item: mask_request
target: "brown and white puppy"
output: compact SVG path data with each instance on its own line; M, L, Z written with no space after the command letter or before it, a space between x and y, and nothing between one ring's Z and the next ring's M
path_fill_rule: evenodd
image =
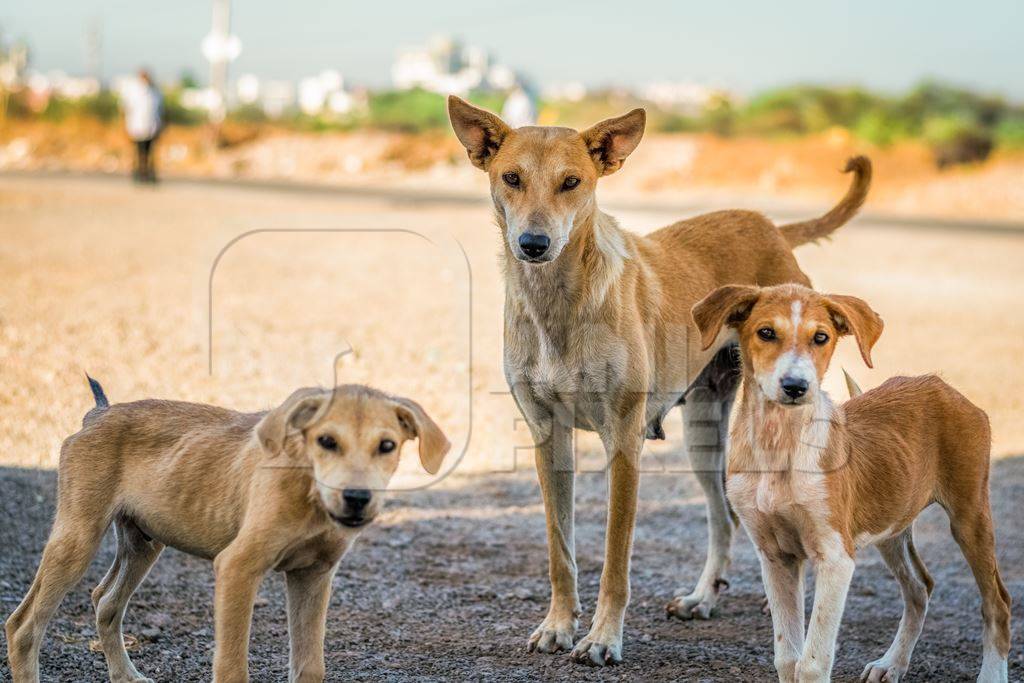
M641 140L646 116L640 108L582 131L553 127L510 128L494 115L451 96L448 110L454 130L474 164L488 173L497 223L501 231L506 289L504 351L505 377L535 439L537 468L546 511L552 596L548 614L528 640L529 649L546 652L572 649L580 611L574 543L572 430L580 427L600 434L609 458L610 494L605 560L598 602L590 632L572 650L575 660L600 665L621 661L623 619L629 598L629 568L637 501L638 463L645 436L659 437L663 418L700 374L683 407L687 453L708 500L709 550L704 569L693 591L680 591L667 607L670 614L683 618L708 618L715 606L728 564L733 522L723 493L726 422L737 382L716 378L714 358L733 342L726 336L703 349L690 315L690 307L717 286L732 283L810 283L791 253L795 246L827 236L853 216L865 198L870 180L870 163L863 156L850 160L846 169L856 175L848 195L826 216L778 228L762 215L746 211L721 211L683 221L642 237L628 232L598 209L595 194L598 179L619 169Z
M248 680L248 645L254 598L264 575L272 569L286 573L290 650L289 681L321 681L325 675L323 647L326 614L332 580L340 560L364 526L376 517L404 441L418 437L421 465L436 474L450 445L439 428L417 403L359 385L338 386L335 390L300 389L272 412L242 413L206 405L156 400L109 405L98 383L89 379L98 405L86 414L81 430L64 441L60 456L56 518L37 573L25 599L5 623L12 677L16 683L39 681L39 648L46 626L65 594L81 580L107 528L114 523L118 551L109 572L92 593L99 637L112 681L148 681L128 659L120 626L129 599L166 545L215 562L215 643L213 679L219 682Z
M982 597L984 655L979 681L1007 681L1010 599L998 573L989 500L990 425L984 412L936 376L896 377L863 394L851 383L851 400L835 406L820 387L838 338L853 334L866 364L871 367L871 350L883 330L882 320L865 302L852 296L824 295L794 284L764 288L734 285L717 289L694 307L693 314L707 349L726 327L735 330L739 338L743 374L738 407L733 417L727 476L728 498L757 547L774 627L775 664L781 681L824 681L830 678L839 627L858 549L875 544L900 585L905 604L898 632L887 653L864 668L863 680L895 682L907 672L912 652L920 634L933 582L913 544L913 521L924 508L936 502L948 512L952 532L974 574ZM814 563L816 580L813 610L805 638L803 568L807 559Z

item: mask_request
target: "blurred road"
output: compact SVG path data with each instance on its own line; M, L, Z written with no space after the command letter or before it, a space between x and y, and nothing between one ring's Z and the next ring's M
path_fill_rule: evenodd
M391 188L377 185L363 187L277 180L211 178L180 176L161 177L162 184L186 187L220 187L335 197L341 199L386 201L398 206L413 206L490 205L490 198L477 193L403 187ZM1024 233L1024 221L994 220L977 220L878 213L867 209L858 216L858 223L865 225L893 226L931 230L964 230L973 232ZM602 206L607 211L653 211L683 216L719 209L726 205L719 201L680 203L619 197ZM0 177L46 180L93 179L124 184L124 175L98 172L54 171L1 171ZM808 215L808 208L782 202L757 208L780 220L800 219ZM742 206L742 198L735 198L736 206Z

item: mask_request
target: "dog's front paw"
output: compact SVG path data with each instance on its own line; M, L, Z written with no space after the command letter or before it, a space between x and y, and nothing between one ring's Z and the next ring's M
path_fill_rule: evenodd
M897 683L906 674L908 667L886 657L883 657L866 665L860 679L862 682L873 683Z
M622 637L620 632L608 633L602 633L600 629L595 628L576 645L571 654L574 661L593 666L615 665L622 662Z
M561 651L569 651L573 649L574 638L578 625L578 620L575 616L565 617L559 617L549 614L529 638L527 648L529 652L554 653Z
M720 592L729 586L725 579L718 579L709 586L699 586L691 593L687 595L679 595L673 598L666 606L666 612L669 617L673 617L683 620L706 620L711 618L715 612Z

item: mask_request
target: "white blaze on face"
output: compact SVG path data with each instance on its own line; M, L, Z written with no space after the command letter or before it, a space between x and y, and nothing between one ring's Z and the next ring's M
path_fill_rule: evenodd
M758 374L757 380L763 393L771 400L780 401L785 397L781 384L783 378L801 379L807 382L808 390L801 402L806 402L812 398L819 388L819 384L816 368L810 353L799 349L799 336L802 319L802 301L793 301L791 308L790 324L792 329L789 338L790 348L778 356L770 372Z

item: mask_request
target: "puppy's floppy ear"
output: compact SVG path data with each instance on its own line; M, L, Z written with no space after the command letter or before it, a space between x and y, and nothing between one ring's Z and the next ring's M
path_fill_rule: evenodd
M581 133L584 141L600 175L608 175L619 169L628 155L632 153L638 145L644 133L646 122L645 110L638 108L622 116L602 121Z
M395 397L396 411L400 422L408 437L419 439L419 454L422 466L430 474L436 474L440 469L444 457L450 448L450 443L439 427L425 412L419 404L409 399Z
M451 124L456 135L467 151L469 157L474 166L485 171L511 129L498 116L470 104L455 95L448 95L448 111Z
M305 388L296 391L278 407L268 413L256 426L256 433L263 448L271 455L276 455L283 450L286 438L290 430L300 430L312 423L329 404L332 393L321 389Z
M854 334L861 354L864 361L869 368L873 368L870 352L882 333L884 324L879 315L864 301L853 296L829 294L825 296L825 305L839 334L843 335Z
M693 307L691 312L695 323L701 335L702 350L708 349L714 342L723 326L734 327L745 321L760 295L760 288L744 285L727 285L713 291Z

